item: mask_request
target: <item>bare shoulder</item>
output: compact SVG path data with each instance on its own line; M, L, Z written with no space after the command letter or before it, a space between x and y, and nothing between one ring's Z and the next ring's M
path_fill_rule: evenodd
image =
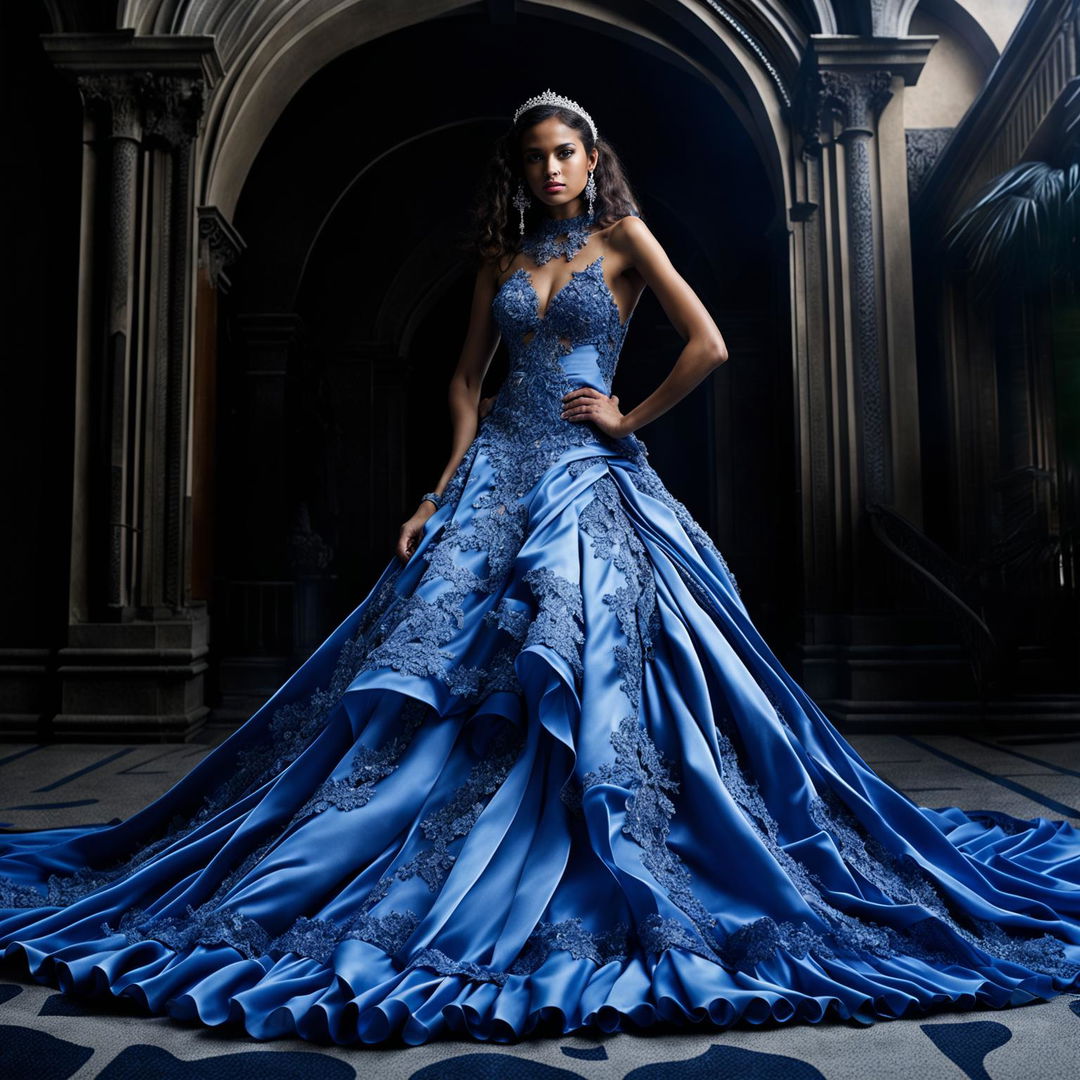
M638 216L629 213L608 227L606 240L610 248L621 255L628 265L634 265L644 255L658 246L658 242L645 222Z
M642 270L651 257L655 257L659 244L646 223L636 214L627 214L608 227L606 238L607 247L615 255L619 273L629 276L643 285Z
M640 249L641 245L649 242L656 243L655 238L648 226L640 216L630 214L621 218L610 226L609 241L614 247L630 252L635 249Z

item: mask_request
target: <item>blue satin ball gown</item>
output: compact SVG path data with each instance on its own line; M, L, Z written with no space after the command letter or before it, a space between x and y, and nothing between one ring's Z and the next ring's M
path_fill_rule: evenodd
M233 1020L258 1039L289 1035L348 1043L419 1043L451 1034L504 1042L524 1035L669 1024L721 1028L736 1022L890 1018L952 1004L1006 1006L1080 987L1080 834L1067 822L919 807L876 775L779 664L751 622L722 555L649 464L645 444L560 417L562 395L585 384L609 393L627 328L591 246L543 313L528 269L512 272L493 298L493 312L511 353L510 373L407 564L392 558L371 591L264 706L161 797L120 823L0 836L0 949L41 981L74 993L130 996L146 1010L214 1026Z

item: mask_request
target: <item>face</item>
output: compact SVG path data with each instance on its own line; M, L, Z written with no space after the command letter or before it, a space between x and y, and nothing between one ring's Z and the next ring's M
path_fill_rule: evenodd
M556 117L549 117L523 132L521 138L522 168L526 183L532 194L544 206L555 207L582 202L582 207L571 207L572 212L583 212L583 193L591 170L600 156L595 146L591 155L587 155L578 132ZM550 183L561 185L549 188Z

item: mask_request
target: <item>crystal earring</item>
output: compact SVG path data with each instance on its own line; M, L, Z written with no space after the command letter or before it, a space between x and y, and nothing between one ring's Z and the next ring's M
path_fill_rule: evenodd
M594 202L596 195L596 185L593 173L593 170L589 170L589 175L587 184L585 190L585 194L588 201L588 212L591 217L594 211Z
M524 236L525 228L525 210L528 206L530 201L525 192L523 181L519 179L518 186L512 202L514 207L520 211L519 233Z

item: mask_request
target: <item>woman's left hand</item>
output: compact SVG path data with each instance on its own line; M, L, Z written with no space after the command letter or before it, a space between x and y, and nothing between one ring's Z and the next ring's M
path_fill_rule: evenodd
M590 421L602 432L614 438L622 438L626 433L624 429L625 418L618 407L618 395L607 396L592 387L584 386L564 395L561 417L574 422Z

